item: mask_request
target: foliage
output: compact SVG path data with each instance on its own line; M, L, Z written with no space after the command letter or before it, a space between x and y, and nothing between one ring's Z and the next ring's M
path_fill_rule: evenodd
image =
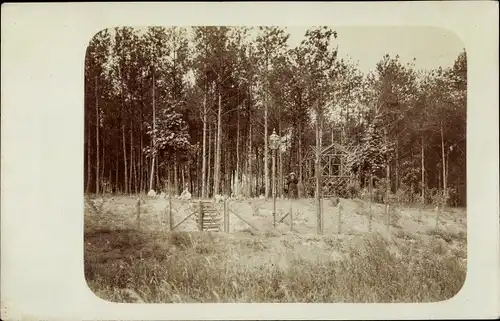
M174 110L173 108L166 108L161 110L161 112L157 117L155 130L153 130L151 125L147 124L147 135L152 136L154 133L155 138L153 147L146 147L144 151L147 157L154 156L160 152L166 152L167 156L177 152L187 152L191 146L186 122L182 119L182 115Z
M302 162L310 146L315 144L316 123L322 128L324 145L332 139L349 148L347 165L358 180L359 188L351 188L350 194L356 195L370 174L377 180L386 177L388 168L392 193L405 195L405 201L418 201L417 194L424 195L427 202L432 202L428 189L449 190L449 204L464 205L466 200L466 136L467 58L465 51L460 53L450 67L424 71L416 69L413 62L405 63L397 56L384 55L369 73L362 73L356 63L338 56L337 31L325 26L309 28L298 46L290 47L288 42L290 35L285 27L244 27L202 26L189 28L185 27L115 28L101 31L89 42L85 64L85 181L88 191L96 191L96 183L114 191L146 190L151 168L151 155L155 155L162 170L154 179L159 186L164 178L179 187L182 180L189 182L193 195L199 194L202 179L213 189L215 173L228 195L236 174L248 195L258 193L269 179L265 174L265 134L275 128L287 147L280 155L278 167L285 173L293 171L307 179L309 174ZM220 164L215 166L216 135L219 125L222 133L220 141ZM202 178L203 154L208 173ZM96 182L98 160L100 182ZM220 102L220 125L217 120Z
M365 174L375 175L381 172L381 171L391 159L393 151L392 145L383 142L379 128L380 118L375 118L375 120L369 125L364 134L361 141L361 147L355 157L356 160L352 166L353 172L362 172Z

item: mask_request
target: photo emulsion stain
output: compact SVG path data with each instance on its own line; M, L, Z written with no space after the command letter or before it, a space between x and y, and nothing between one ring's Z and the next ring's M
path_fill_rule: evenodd
M213 302L255 303L268 302L310 303L431 302L447 300L458 294L465 281L467 264L466 193L466 131L467 55L459 40L445 30L429 28L241 27L212 26L208 27L119 27L102 30L91 39L85 59L85 163L84 168L85 212L85 276L88 286L97 296L108 301L154 303Z

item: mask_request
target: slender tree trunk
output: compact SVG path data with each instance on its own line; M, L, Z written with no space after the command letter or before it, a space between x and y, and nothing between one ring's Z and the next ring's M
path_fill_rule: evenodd
M182 185L181 189L183 192L186 186L185 177L185 168L184 164L181 168L181 177Z
M317 230L318 234L322 234L323 229L322 224L321 201L321 176L320 159L321 141L320 118L319 105L318 107L316 121L316 149L315 153L316 181L316 188L317 222Z
M195 187L195 183L193 177L193 172L191 166L188 166L188 173L189 187L192 194L194 196L196 192Z
M282 157L281 146L282 128L281 117L282 111L282 107L280 103L279 107L278 120L278 134L279 138L278 151L278 160L277 158L278 166L278 179L277 183L279 187L276 187L280 189L278 189L275 191L280 198L283 197L283 174ZM280 93L280 97L282 101L284 100L283 89L281 89Z
M269 174L268 153L268 102L267 95L266 93L266 98L264 116L264 173L265 183L264 181L265 187L265 198L268 199L269 197Z
M212 146L211 141L211 136L212 129L211 131L211 127L209 124L208 133L209 137L208 138L208 151L207 170L206 189L206 196L209 197L210 197L210 192L213 190L210 188L211 184L211 171L212 173L211 166L211 158L212 154L211 147Z
M279 190L277 191L280 198L284 197L283 196L284 177L283 158L282 152L280 147L280 149L278 149L278 153L279 171L279 182L278 180L279 187L278 185Z
M386 164L386 176L387 184L386 189L388 190L391 184L390 183L390 164L388 161ZM387 130L388 129L384 128L384 141L387 146L388 143Z
M240 111L239 106L238 104L237 117L237 129L236 150L236 168L234 182L234 192L235 196L238 196L240 192L238 189L239 188L240 162L240 151L239 153L240 147Z
M119 157L116 157L116 165L115 167L116 171L115 169L116 174L115 181L115 192L118 192L119 188Z
M249 178L249 159L250 155L248 155L248 136L247 138L246 136L247 140L242 148L243 154L243 168L242 181L243 195L247 197L249 197L249 190L248 186Z
M281 128L281 116L280 114L278 117L278 134L280 138L279 140L278 151L278 160L277 158L278 164L278 170L279 168L278 175L278 181L277 181L279 188L276 192L279 197L282 197L283 188L283 169L282 162L281 141L281 135L282 137ZM280 109L280 113L281 115L281 107Z
M145 184L144 183L144 172L143 157L144 159L143 150L143 130L142 115L142 111L141 113L140 133L140 150L139 157L140 155L139 171L140 191L141 193L144 189Z
M369 228L368 226L369 232L372 232L372 210L373 192L373 175L371 170L370 170L368 187L369 191Z
M422 133L421 138L421 200L423 204L425 200L425 147L424 136Z
M270 190L269 171L269 153L268 138L269 140L268 133L268 121L269 95L267 91L265 93L265 97L264 108L265 106L264 115L264 170L265 198L268 199ZM269 60L269 55L266 50L265 62L266 64L266 75L265 75L267 83L267 90L271 89L270 88L269 73L270 69Z
M224 167L225 175L225 194L229 196L231 195L231 177L230 162L231 156L229 148L225 144L225 163Z
M96 120L96 194L99 195L100 179L99 175L100 171L100 165L99 156L100 158L99 149L99 137L100 117L100 113L98 104L97 75L95 78L95 92Z
M445 195L447 192L447 180L446 173L445 154L444 139L444 135L442 123L441 122L440 132L441 140L442 158L443 177L443 189Z
M260 189L260 185L259 185L261 174L260 175L261 169L261 159L259 151L257 146L255 146L256 163L255 190L255 195L260 197L261 193Z
M265 160L263 156L261 166L261 187L263 187L264 189L264 194L265 196L265 185L266 183L270 178L271 177L267 178L265 176L265 172L266 172L264 168L264 162ZM269 186L270 188L270 183Z
M172 194L172 180L171 169L171 165L167 165L166 171L167 183L167 193L170 197Z
M446 152L446 167L445 172L446 182L450 181L449 180L449 152L450 151Z
M230 182L228 182L228 171L230 171L229 164L230 153L230 149L226 143L229 139L228 134L226 133L222 133L222 137L220 141L220 150L221 148L220 157L220 178L219 180L221 184L220 191L223 195L228 195L230 188ZM222 129L222 122L221 127Z
M196 148L195 155L195 159L196 161L194 165L194 169L191 165L190 170L190 176L192 180L192 187L193 195L195 195L199 198L202 198L201 191L201 182L199 173L200 169L200 157L201 157L199 152ZM201 140L197 136L198 141Z
M153 67L153 77L152 96L153 118L153 130L152 149L153 153L151 156L151 170L150 175L149 190L153 190L154 169L155 158L156 140L156 123L155 96L155 70Z
M298 154L299 172L299 179L302 183L303 179L303 175L302 156L302 133L299 129L298 144ZM301 128L300 124L299 127L300 128Z
M442 184L441 181L442 175L440 166L438 166L438 189L441 189L442 188Z
M161 189L161 183L159 177L159 165L158 156L154 157L156 158L156 180L155 191L157 190L159 193Z
M273 201L275 202L276 196L276 150L272 149L271 151L272 155L272 193ZM273 208L273 212L274 228L276 225L276 214L274 208ZM274 207L275 207L275 203L274 203L273 207Z
M249 89L248 96L248 113L249 117L248 122L249 129L248 136L248 166L247 177L248 183L247 187L248 197L254 196L253 189L253 182L254 176L252 164L252 108L251 110L252 104L252 84L250 81L248 91ZM251 55L251 48L250 53Z
M221 149L222 127L222 104L220 88L218 88L218 104L217 127L217 133L216 156L215 164L214 183L214 195L218 195L219 193L220 182L221 158Z
M133 138L132 123L131 121L130 128L130 163L131 161L129 172L129 186L128 188L130 193L132 193L133 172L134 162L135 161L133 155Z
M137 171L137 160L135 156L136 153L134 152L132 156L134 160L133 164L134 184L135 194L138 194L139 191Z
M399 177L399 141L400 140L396 139L396 160L395 173L396 179L395 177L396 183L395 181L395 186L396 192L399 188L400 182L399 183L400 178Z
M347 135L351 134L350 133L349 128L349 107L348 105L345 109L345 120L344 124L342 128L342 139L341 143L342 145L345 143ZM348 87L348 97L351 97L351 84L349 84Z
M174 172L174 185L175 195L178 195L179 192L178 187L178 166L177 157L175 157Z
M102 143L101 164L100 180L100 184L102 191L103 193L104 191L104 182L105 164L105 144L104 137L105 137L104 133L101 133L101 136L103 139Z
M127 161L126 144L125 129L125 125L122 124L122 137L123 147L124 165L124 173L125 181L124 185L125 189L124 192L127 193L128 193L128 165Z
M112 166L109 166L109 189L111 193L113 192L113 188L112 179L113 179Z
M202 153L201 155L200 151L197 151L198 158L197 159L196 175L197 183L198 197L201 198L202 196L203 190L202 192L203 179L202 175L200 175L199 167L201 166L203 160L201 159ZM205 195L204 197L206 197Z
M300 124L297 124L297 128L292 128L291 137L291 148L288 159L288 165L290 169L290 171L293 171L299 161L300 156L299 155L299 140L300 130L299 128ZM299 170L299 177L300 175L300 168Z
M410 203L413 203L414 189L414 181L412 178L410 186ZM414 156L414 151L412 147L411 149L411 158L409 159L413 160L415 155ZM413 171L413 168L412 169Z
M206 93L206 87L204 91L203 110L203 133L202 154L202 193L201 197L203 198L207 197L207 183L206 179L207 175L207 162L206 157L207 159L206 150L207 126L207 114Z
M90 149L91 151L90 145L91 147L90 138L90 125L88 125L87 130L87 140L86 138L87 144L87 180L85 190L86 195L89 191L90 184L91 178L91 154Z
M253 175L254 177L252 166L252 125L250 122L249 127L248 150L248 156L247 154L248 160L248 170L247 174L248 180L247 185L248 183L248 190L247 188L249 195L247 196L251 197L253 194L252 190L253 184Z

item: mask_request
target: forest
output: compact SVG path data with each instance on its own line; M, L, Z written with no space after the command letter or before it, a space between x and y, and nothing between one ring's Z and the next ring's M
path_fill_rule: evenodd
M146 193L150 190L180 193L185 187L196 197L212 197L219 194L269 197L271 193L271 153L268 138L274 130L281 140L276 160L278 186L284 186L288 172L295 172L301 181L304 177L304 159L310 146L326 146L335 141L349 151L349 172L354 179L348 189L359 193L366 187L367 177L375 177L377 186L405 196L409 202L431 202L436 193L445 193L450 206L466 206L466 130L467 62L465 50L459 53L451 66L427 70L417 69L413 63L403 63L399 56L384 55L369 74L362 73L355 62L338 56L337 31L328 27L310 27L298 46L292 47L288 44L289 32L283 27L246 27L204 26L200 27L153 27L143 28L119 27L102 30L90 40L85 59L85 125L84 142L85 158L84 175L85 193Z

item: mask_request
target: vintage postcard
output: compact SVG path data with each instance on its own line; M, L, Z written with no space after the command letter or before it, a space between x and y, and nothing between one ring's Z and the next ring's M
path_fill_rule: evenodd
M492 28L498 21L498 6L491 2L405 3L199 3L158 4L9 4L2 6L2 121L2 319L323 319L462 318L499 316L498 148L498 29Z

